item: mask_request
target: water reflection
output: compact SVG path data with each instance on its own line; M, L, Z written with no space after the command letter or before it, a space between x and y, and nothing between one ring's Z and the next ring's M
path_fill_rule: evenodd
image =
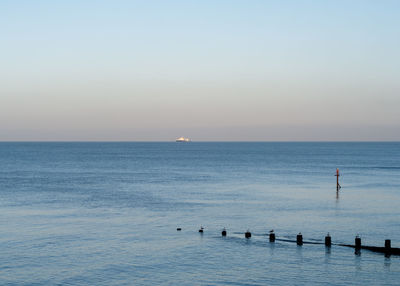
M331 247L325 247L325 261L324 259L325 264L329 264L331 259Z
M271 256L275 255L274 254L275 244L275 242L270 242L268 243L269 247L270 251L269 251Z
M356 270L360 271L362 270L361 263L361 254L360 250L356 249L358 250L355 250L355 264Z
M391 256L386 254L384 260L384 267L385 269L390 271L391 261Z
M330 256L331 252L331 247L325 247L325 256Z

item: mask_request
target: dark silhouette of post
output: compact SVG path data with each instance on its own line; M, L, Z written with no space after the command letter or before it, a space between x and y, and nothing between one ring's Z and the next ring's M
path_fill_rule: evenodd
M203 233L204 228L201 226L200 230L199 228L199 233Z
M221 235L224 236L228 235L227 234L227 232L225 228L222 230L222 231Z
M245 233L245 238L251 238L251 233L248 229Z
M391 253L391 240L387 239L385 241L385 252L387 253Z
M325 235L325 246L327 247L331 247L331 243L332 245L331 241L331 237L329 233L328 233L326 237Z
M299 233L296 238L296 241L297 245L301 245L299 246L303 245L303 237L301 233Z
M355 249L359 250L360 248L361 250L361 238L357 235L355 238Z
M269 234L269 241L271 242L275 242L275 235L274 230L271 230Z
M355 246L354 244L355 250L355 255L358 255L358 257L361 253L361 239L358 234L355 238Z
M336 175L335 175L337 178L337 190L338 192L341 187L339 183L339 177L340 175L338 167L336 170Z

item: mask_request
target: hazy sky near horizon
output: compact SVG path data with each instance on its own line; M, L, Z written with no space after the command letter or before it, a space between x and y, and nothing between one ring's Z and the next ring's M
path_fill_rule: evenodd
M214 1L210 0L196 1L97 1L2 1L0 7L0 140L172 140L183 135L197 141L308 140L400 140L400 1Z

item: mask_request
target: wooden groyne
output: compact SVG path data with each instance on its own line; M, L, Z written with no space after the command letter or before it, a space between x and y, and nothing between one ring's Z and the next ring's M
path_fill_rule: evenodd
M363 249L375 252L387 254L385 255L400 255L400 248L392 248L391 245L391 240L385 240L385 245L384 247L372 246L363 246L361 243L361 238L357 236L355 239L355 243L354 245L342 244L337 244L340 246L348 247L353 248L357 251Z
M332 243L331 237L329 233L325 236L324 242L310 241L303 241L303 236L301 233L297 234L296 238L295 240L282 238L278 238L277 239L273 229L269 233L269 242L273 243L276 241L280 241L284 242L295 243L299 246L301 246L304 244L317 244L321 245L323 244L328 248L332 246L332 245L345 247L354 248L356 254L360 253L361 249L379 253L382 253L386 255L400 255L400 248L391 248L391 239L386 239L385 242L384 247L374 246L364 246L361 242L361 238L357 235L355 238L354 245L348 244L336 243ZM336 198L339 199L339 191L341 188L339 181L340 173L337 167L335 177L336 175ZM252 236L251 232L248 230L244 233L245 239L250 239ZM223 237L227 237L227 231L224 227L221 233ZM204 229L202 226L199 230L200 233L203 234ZM177 228L178 231L181 231L181 228Z
M400 248L392 248L388 249L384 247L370 246L362 246L359 248L354 245L340 244L337 245L342 246L349 247L360 250L363 249L375 252L382 253L388 255L400 255Z
M296 240L276 238L275 233L270 233L270 242L279 241L287 242L291 243L295 243L300 246L304 244L315 244L320 245L324 244L327 247L331 247L332 245L353 248L357 251L361 250L361 249L379 253L382 253L386 255L400 255L400 248L391 248L391 240L385 240L385 246L381 247L377 246L366 246L361 244L361 238L358 236L356 236L354 245L350 244L332 243L330 235L325 236L325 242L304 241L300 232L296 237ZM271 241L271 235L274 236Z
M332 246L332 245L353 248L356 250L356 253L359 253L360 250L366 250L379 253L382 253L386 255L400 255L400 248L391 248L391 240L386 239L383 247L377 246L366 246L361 244L361 238L357 235L355 238L354 245L350 244L336 243L332 243L331 237L328 233L325 237L324 242L312 241L304 241L301 233L297 234L296 239L277 238L275 233L272 229L269 233L269 242L274 243L275 241L279 241L292 243L296 243L298 246L302 246L304 244L313 244L320 245L324 244L328 248ZM245 239L250 239L252 236L251 232L248 230L244 233ZM228 236L227 235L227 231L225 227L220 234L224 237ZM204 229L202 226L199 230L200 233L203 233ZM178 231L181 231L181 228L177 228Z

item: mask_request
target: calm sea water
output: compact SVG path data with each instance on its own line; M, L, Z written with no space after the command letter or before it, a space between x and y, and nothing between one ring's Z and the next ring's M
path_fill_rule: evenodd
M305 241L322 241L328 231L334 243L353 243L355 235L359 234L366 245L383 245L384 239L391 238L393 247L400 247L400 143L190 143L0 143L0 285L350 285L400 285L400 257L363 251L356 256L353 249L337 246L327 249L322 245L306 244L300 247L293 243L281 241L269 243L266 235L270 229L274 229L278 238L293 239L301 231ZM335 169L340 168L342 188L337 198ZM251 239L244 239L244 233L248 228L253 234ZM224 226L229 235L224 239L220 234ZM201 236L197 231L201 225L206 229Z

